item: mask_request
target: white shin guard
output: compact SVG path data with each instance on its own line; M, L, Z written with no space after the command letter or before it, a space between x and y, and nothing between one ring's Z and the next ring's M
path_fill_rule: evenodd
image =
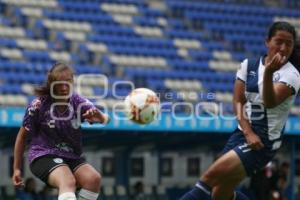
M97 200L97 199L99 195L99 193L96 193L88 190L82 189L81 189L78 194L78 200Z

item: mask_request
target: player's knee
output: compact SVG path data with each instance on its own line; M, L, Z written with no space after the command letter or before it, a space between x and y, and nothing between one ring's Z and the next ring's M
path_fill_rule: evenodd
M101 182L102 177L101 176L99 173L96 173L91 180L92 183L96 185L100 188Z
M218 171L214 169L213 170L209 170L204 173L201 177L201 180L205 183L211 187L213 187L219 184L220 182L218 174Z
M100 190L101 182L102 177L101 176L99 173L94 173L89 176L88 176L86 180L87 180L84 186L82 187L89 190L90 190L94 192L98 192Z
M61 181L61 183L59 184L59 188L62 188L74 190L76 189L76 180L74 176L69 176L65 178L63 179L65 180Z
M66 181L66 185L70 186L71 187L76 187L76 180L74 176L71 177L67 179L69 180Z

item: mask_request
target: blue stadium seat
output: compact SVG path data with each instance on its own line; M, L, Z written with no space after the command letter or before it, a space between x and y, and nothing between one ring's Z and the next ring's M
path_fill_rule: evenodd
M17 48L17 45L15 40L13 39L4 38L0 38L0 46L2 47L13 48Z
M139 10L139 12L145 16L146 17L166 17L166 13L164 13L161 11L157 9L151 8L140 7Z
M21 94L22 92L21 88L19 84L6 84L1 86L0 87L0 94Z
M50 62L51 60L48 52L44 51L36 51L28 50L24 50L23 53L24 57L28 59L28 61L36 62L37 61L46 62Z
M5 86L8 82L14 85L25 83L40 83L45 79L45 74L55 62L51 57L49 51L57 52L61 51L72 52L70 56L77 74L107 74L111 83L119 78L113 76L118 75L122 80L133 80L137 86L150 87L164 92L170 90L164 86L165 79L178 80L196 80L201 81L205 91L214 91L227 92L232 90L232 83L235 78L235 72L224 72L211 69L208 64L215 59L215 51L226 51L230 53L233 61L241 61L247 57L252 57L266 52L263 42L266 30L275 17L280 16L299 18L300 14L297 10L289 10L281 8L268 8L262 5L256 6L263 0L250 0L245 2L253 2L253 5L245 6L232 3L228 3L205 1L200 2L176 0L166 0L168 12L153 7L145 1L135 0L125 0L112 2L108 0L73 0L58 0L59 9L42 9L42 19L30 20L24 13L24 7L12 6L10 11L18 21L15 22L6 16L1 16L0 24L9 27L17 26L23 29L26 34L26 38L47 40L49 52L23 49L17 46L16 38L7 36L0 38L0 46L9 49L20 49L25 59L24 61L10 59L6 56L0 57L0 77ZM155 70L135 67L120 67L111 62L110 58L111 54L156 57L164 58L167 62L168 68ZM92 32L85 32L82 40L78 41L71 38L62 30L58 31L50 29L45 23L46 19L73 22L87 22L92 28ZM103 10L103 4L118 5L133 5L138 8L138 15L132 15L132 23L125 26L115 21L114 14ZM159 28L163 33L163 38L146 37L135 32L135 26ZM201 50L183 47L187 55L179 55L178 50L182 48L175 44L175 39L196 40L201 46ZM89 43L100 43L106 46L107 50L101 52L90 50ZM16 86L1 91L21 92ZM7 6L3 1L0 5L0 10L5 13ZM117 91L123 94L127 93L128 89L121 88ZM102 93L96 87L94 93ZM15 73L19 74L17 79Z
M64 9L70 11L79 12L83 12L88 13L97 14L101 12L100 5L99 3L94 1L88 2L76 1L78 2L70 1L70 2L63 0L59 0L59 5Z
M88 22L92 24L113 24L115 23L112 17L103 13L102 15L100 11L97 15L96 15L92 13L83 13L85 12L79 13L70 11L67 13L63 13L55 11L45 11L44 14L47 18L54 20L70 21L79 22Z
M206 51L193 50L189 50L189 55L194 59L197 61L208 61L212 59L213 59L213 57L212 52Z
M93 30L99 35L114 35L123 36L134 37L138 37L138 36L134 31L132 28L128 27L124 27L116 25L111 24L107 25L109 24L104 25L98 24L93 26Z
M75 72L78 74L101 74L102 72L100 67L99 66L85 65L74 65Z
M138 25L143 26L160 27L162 26L158 24L158 20L156 18L152 17L149 17L145 18L147 17L134 16L133 18L133 22Z

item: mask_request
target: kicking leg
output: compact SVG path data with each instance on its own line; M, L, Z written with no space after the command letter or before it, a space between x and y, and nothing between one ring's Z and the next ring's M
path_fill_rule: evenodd
M246 177L246 172L243 165L240 160L239 156L237 155L235 151L229 151L229 152L216 161L215 165L212 166L213 169L210 173L215 174L213 170L218 170L219 166L223 172L223 177L218 179L217 184L213 189L212 194L212 199L217 200L231 200L234 196L234 190L239 183ZM208 173L205 174L207 175L202 178L207 178Z
M48 179L48 183L52 186L56 187L59 191L59 195L58 199L61 200L76 200L75 192L76 188L76 181L69 167L67 166L59 166L50 173Z
M83 164L85 165L80 166L74 173L76 180L81 189L79 192L79 200L95 200L98 198L100 190L101 182L101 176L92 166L88 164Z
M246 177L246 173L244 168L239 157L235 151L231 150L225 154L215 161L203 175L200 180L193 189L184 195L180 200L203 200L210 199L211 194L213 198L219 200L219 196L221 200L231 200L233 193L234 189L240 182L242 180ZM226 192L226 195L220 193L221 190ZM211 193L210 188L214 188L212 194ZM223 188L219 186L225 186L228 188ZM217 185L220 188L214 189Z

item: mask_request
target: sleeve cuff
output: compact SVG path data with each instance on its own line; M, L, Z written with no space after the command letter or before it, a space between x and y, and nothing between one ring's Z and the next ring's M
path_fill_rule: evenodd
M236 77L236 80L239 80L245 83L245 80L242 79L238 77Z
M281 81L279 82L285 85L291 89L292 89L292 94L294 95L296 92L295 88L290 84L283 81Z

